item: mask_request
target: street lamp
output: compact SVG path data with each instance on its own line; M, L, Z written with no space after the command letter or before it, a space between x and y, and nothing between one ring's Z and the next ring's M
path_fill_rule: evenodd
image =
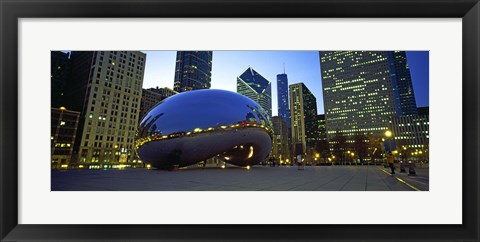
M388 129L385 133L385 136L388 138L392 137L392 132L389 130Z

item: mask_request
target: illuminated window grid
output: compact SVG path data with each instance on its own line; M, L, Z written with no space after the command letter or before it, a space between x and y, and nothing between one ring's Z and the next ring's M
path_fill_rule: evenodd
M358 133L374 134L379 135L387 128L391 116L396 114L395 109L395 101L393 95L393 87L391 83L387 52L375 51L336 51L334 52L321 52L320 55L324 101L326 116L327 135L332 138L337 130L345 135L352 136Z

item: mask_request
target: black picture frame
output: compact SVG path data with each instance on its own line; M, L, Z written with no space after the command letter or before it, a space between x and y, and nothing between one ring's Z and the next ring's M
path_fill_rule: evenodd
M1 111L0 116L0 169L1 173L0 234L1 241L146 241L308 241L375 241L479 241L479 167L478 163L479 133L479 60L480 6L477 0L417 0L413 1L397 0L256 0L146 0L140 1L130 0L112 1L102 0L96 1L80 0L0 0L1 33L0 96ZM18 81L18 26L17 22L19 18L74 18L94 18L213 17L217 18L232 17L253 18L277 17L342 18L377 18L381 17L420 18L462 18L462 53L463 63L462 97L463 187L463 225L416 225L414 216L411 225L248 225L52 225L18 224L18 140Z

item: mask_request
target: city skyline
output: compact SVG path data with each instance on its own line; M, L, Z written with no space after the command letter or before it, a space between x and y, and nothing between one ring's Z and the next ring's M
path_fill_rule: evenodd
M234 165L250 171L253 165L276 167L297 165L299 170L304 170L306 166L335 166L381 165L386 159L391 175L395 174L395 162L399 162L402 170L402 163L413 162L422 165L429 162L429 133L428 81L428 52L414 52L427 58L412 67L405 51L317 51L313 52L271 51L243 52L224 52L223 60L213 65L210 51L177 51L174 85L181 93L172 90L167 83L148 88L144 84L147 59L147 53L139 51L87 51L51 52L52 105L63 105L58 108L52 107L51 145L52 159L52 170L59 169L114 169L139 168L175 171L179 169L196 169L200 166L226 169ZM288 82L288 92L290 116L290 130L283 117L272 116L272 111L285 112L272 98L285 103L286 80L292 76L300 80ZM291 72L284 69L285 60L296 60ZM218 68L214 82L210 85L210 72L212 65ZM410 69L418 70L423 68L424 76L421 80L416 73L410 76ZM232 72L248 61L248 66L241 74ZM276 76L277 83L261 74ZM278 74L276 65L282 62L282 72ZM416 171L409 166L409 175L416 175ZM422 84L414 88L413 79ZM229 75L236 76L236 83L231 81ZM272 94L272 82L278 86ZM426 101L415 102L418 96ZM209 57L198 57L205 52ZM315 184L316 190L324 185ZM315 59L308 59L314 53ZM150 56L158 57L157 52Z
M249 67L252 67L268 80L272 81L272 116L278 116L277 89L277 75L284 73L284 64L285 66L285 72L288 76L289 85L303 82L311 91L317 99L318 114L324 114L323 94L322 90L320 62L318 56L318 51L214 51L212 62L211 89L222 89L236 92L236 83L238 75ZM173 89L175 70L175 61L177 51L141 51L147 54L144 82L143 88L160 87L167 87ZM408 63L410 68L417 107L429 106L429 55L428 51L406 51Z

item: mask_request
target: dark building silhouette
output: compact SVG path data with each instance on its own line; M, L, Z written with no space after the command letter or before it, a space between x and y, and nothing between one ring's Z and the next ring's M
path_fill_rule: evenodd
M319 115L317 115L317 125L318 139L316 140L327 140L326 130L326 126L325 115L323 114Z
M425 116L429 116L429 108L428 106L426 107L421 107L417 108L418 112L418 115Z
M67 100L67 89L71 75L71 61L69 53L65 53L60 51L51 51L51 107L59 108L66 105L65 101Z
M317 114L317 104L315 96L311 92L303 83L289 85L290 106L291 114L291 123L292 143L293 147L297 147L300 143L304 154L308 149L313 148L317 140L318 133ZM294 154L298 153L297 148L295 148Z
M417 108L415 99L413 86L410 72L405 51L388 51L388 61L390 65L390 73L392 81L394 93L396 101L397 112L397 116L412 115L417 115Z
M174 90L180 93L181 92L202 89L209 89L211 86L211 81L212 59L213 51L177 51L176 64L174 83Z

